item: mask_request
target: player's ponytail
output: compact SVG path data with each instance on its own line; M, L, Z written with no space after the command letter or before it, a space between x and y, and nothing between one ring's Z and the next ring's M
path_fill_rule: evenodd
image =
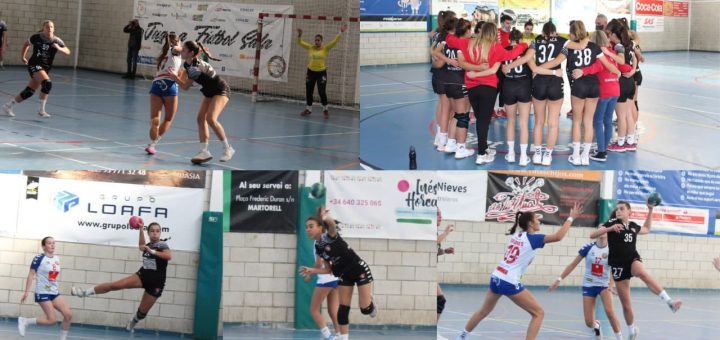
M534 212L524 212L518 211L515 216L515 222L513 226L506 235L512 235L516 233L518 227L520 227L523 231L527 231L530 222L534 216Z
M611 33L616 35L620 40L620 42L626 50L630 50L632 47L632 42L629 31L625 25L621 21L617 19L612 19L608 24L606 29Z
M209 51L202 43L198 41L197 44L198 46L200 51L210 60L217 61L221 61L221 59L213 58Z
M509 39L511 43L512 42L519 43L522 38L522 32L517 29L518 28L513 27L509 35Z

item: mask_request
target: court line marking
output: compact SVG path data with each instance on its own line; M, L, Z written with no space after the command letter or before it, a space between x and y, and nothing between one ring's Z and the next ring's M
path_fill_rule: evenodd
M571 335L586 335L588 334L577 331L555 326L548 326L544 324L541 327L541 332L543 328L546 328L552 330L559 333L563 333ZM494 321L507 323L527 327L527 323L522 323L515 321L512 319L502 319L486 317L485 319ZM473 314L452 311L446 311L449 313L453 313L463 315L469 317ZM576 321L574 320L567 320L570 321Z
M360 85L361 88L366 87L371 87L386 86L397 85L402 83L394 82L392 83L386 83L374 84ZM432 81L428 79L429 80L423 80L413 81L403 82L406 84L425 83L429 83Z

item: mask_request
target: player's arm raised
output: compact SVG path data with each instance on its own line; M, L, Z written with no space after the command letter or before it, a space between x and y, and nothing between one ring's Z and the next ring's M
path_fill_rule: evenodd
M582 206L577 202L575 202L573 207L570 211L569 216L558 231L553 234L549 235L545 235L544 242L547 243L551 243L561 241L565 236L569 230L572 223L575 218L581 214L582 210Z

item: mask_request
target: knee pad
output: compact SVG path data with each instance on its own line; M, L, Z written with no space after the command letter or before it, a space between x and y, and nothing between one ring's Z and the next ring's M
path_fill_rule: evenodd
M371 302L369 306L365 308L361 308L361 313L365 315L369 315L370 314L374 311L375 307L372 301Z
M446 300L444 296L445 295L438 295L437 298L437 314L441 314L445 308Z
M469 112L464 112L466 113L455 113L454 117L457 121L456 127L466 129L470 126L469 125L470 119Z
M146 313L142 313L139 309L136 313L136 319L139 321L144 319L147 315Z
M52 81L48 79L41 81L41 92L45 94L49 94L52 88Z
M31 87L27 87L20 93L20 97L24 100L25 100L33 96L35 92L36 91L30 88Z
M339 325L347 325L349 324L349 320L350 306L341 304L338 309L337 316Z

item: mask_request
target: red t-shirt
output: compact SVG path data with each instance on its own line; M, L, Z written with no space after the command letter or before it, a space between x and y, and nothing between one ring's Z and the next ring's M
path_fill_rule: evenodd
M600 60L596 60L593 65L583 68L583 74L586 75L595 74L599 82L600 88L600 98L616 97L620 95L619 82L619 78L614 74L607 70ZM622 72L628 72L632 70L632 66L626 64L622 65L618 65L613 58L609 57L605 59L618 68ZM618 54L614 51L612 46L606 48L611 52L609 53Z
M489 51L486 64L491 66L498 62L515 59L527 49L527 44L521 43L511 50L507 50L499 43L494 43ZM446 39L446 43L449 47L457 49L464 57L467 62L477 65L483 64L480 60L481 52L480 48L474 52L474 60L471 60L468 47L470 39L459 38L453 35L448 35ZM473 78L469 78L466 71L465 76L465 84L468 89L482 85L498 88L498 79L496 74L483 77Z
M509 38L510 32L505 32L500 28L498 28L498 37L499 41L502 46L502 47L506 47L510 46L510 40Z

